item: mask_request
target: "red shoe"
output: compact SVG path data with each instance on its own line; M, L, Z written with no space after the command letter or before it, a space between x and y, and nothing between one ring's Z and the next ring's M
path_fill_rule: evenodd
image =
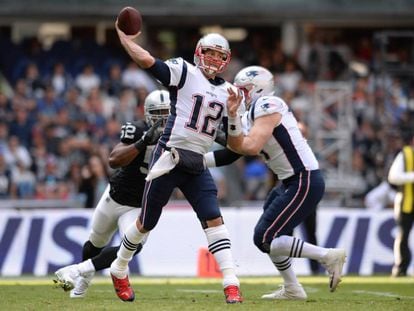
M230 304L237 303L241 303L243 300L238 286L232 285L230 285L225 288L224 287L224 292L226 300L226 303Z
M129 280L127 275L124 279L120 279L111 274L111 276L114 288L117 295L122 301L127 301L131 302L135 300L135 295L134 291L130 285Z

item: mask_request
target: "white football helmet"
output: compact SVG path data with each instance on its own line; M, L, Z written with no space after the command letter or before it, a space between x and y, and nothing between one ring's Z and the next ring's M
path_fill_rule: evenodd
M145 99L144 106L144 113L148 126L152 126L157 120L162 119L164 120L162 127L164 127L170 111L170 103L169 92L165 90L155 90L150 93Z
M195 65L203 70L206 74L210 75L214 75L223 72L226 68L230 61L231 57L231 52L228 41L221 35L217 33L211 33L202 37L197 43L194 55L194 61ZM209 50L219 51L222 55L221 59L206 56L204 51Z
M248 66L239 71L236 76L234 80L234 85L240 89L244 93L245 101L248 106L257 99L262 96L270 95L274 95L274 78L272 73L268 70L263 67L259 66Z

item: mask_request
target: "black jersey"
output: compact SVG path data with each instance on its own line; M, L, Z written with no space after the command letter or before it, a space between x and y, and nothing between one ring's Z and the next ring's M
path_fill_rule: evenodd
M116 170L109 179L110 185L110 195L113 200L122 205L140 207L145 184L145 178L148 172L148 162L154 146L149 146L141 152L127 165ZM120 138L122 143L126 144L130 144L134 143L140 139L145 131L149 129L146 123L142 121L137 121L132 123L128 122L122 126Z

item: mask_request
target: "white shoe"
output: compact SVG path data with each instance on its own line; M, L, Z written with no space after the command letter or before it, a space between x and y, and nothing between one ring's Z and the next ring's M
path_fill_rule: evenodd
M64 291L69 291L73 289L75 287L77 279L80 275L80 273L77 267L77 265L69 265L71 266L67 266L60 269L55 272L56 279L54 281L59 287L63 288Z
M346 253L344 249L329 249L328 253L319 261L325 267L329 274L329 287L331 292L334 292L341 281L342 272L343 266L345 262L346 257Z
M269 294L266 294L261 297L262 299L277 300L305 300L307 299L307 295L303 288L301 284L290 284L288 285L281 285L279 289Z
M84 298L94 276L94 272L89 272L91 273L86 273L82 275L81 275L76 279L76 283L74 289L71 290L70 294L70 298Z

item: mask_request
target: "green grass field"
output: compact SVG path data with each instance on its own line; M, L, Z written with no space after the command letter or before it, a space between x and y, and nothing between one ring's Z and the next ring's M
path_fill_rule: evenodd
M241 278L241 287L245 301L241 304L235 305L225 305L220 279L172 278L132 278L131 282L136 292L136 300L131 303L122 302L116 297L109 277L96 277L85 299L70 299L67 293L53 284L51 278L0 278L0 310L146 310L233 310L237 309L244 310L346 310L350 311L359 310L389 311L394 310L414 310L414 278L366 277L345 276L338 290L334 293L329 293L327 276L309 277L300 277L300 280L308 294L308 299L304 301L265 301L260 299L261 295L276 289L281 282L280 277L266 278Z

